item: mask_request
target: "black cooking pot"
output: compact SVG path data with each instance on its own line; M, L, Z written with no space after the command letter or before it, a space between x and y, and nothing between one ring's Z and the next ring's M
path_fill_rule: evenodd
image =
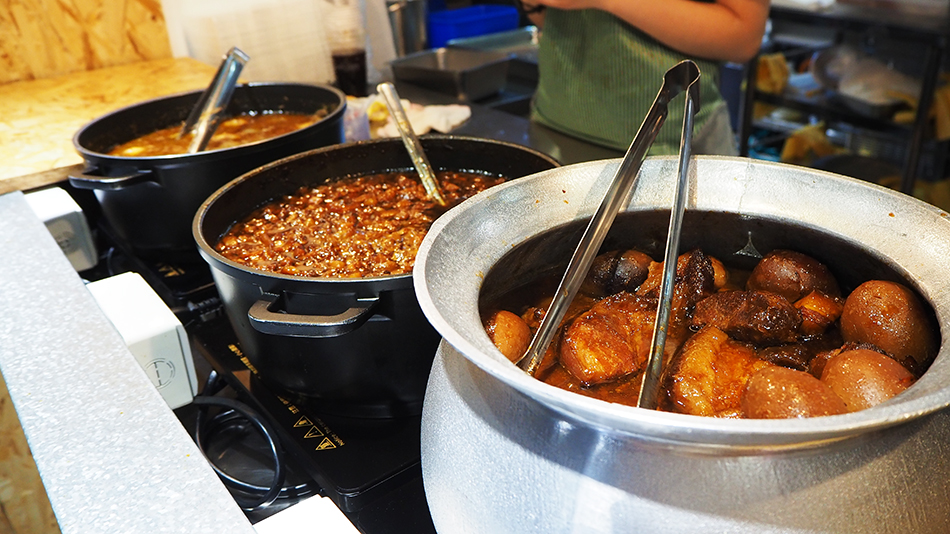
M333 178L413 169L407 152L400 139L385 139L327 147L289 157L248 173L220 188L202 204L194 218L193 233L201 256L208 262L226 311L250 366L264 383L330 413L367 417L383 417L419 414L431 364L440 338L421 312L415 296L411 274L363 278L304 278L256 270L224 258L212 248L229 228L257 208L303 186L316 185ZM557 162L546 155L516 144L453 136L432 136L421 139L425 151L435 170L478 171L514 179L559 166Z
M241 85L236 88L226 113L230 115L259 111L281 111L309 113L326 110L330 113L315 124L288 134L242 146L187 154L140 157L126 157L106 155L114 146L160 129L182 123L195 105L202 90L155 99L120 109L92 121L78 131L73 140L74 147L83 157L86 167L82 174L69 176L70 183L77 188L93 189L106 219L118 238L141 256L169 258L180 252L193 254L195 249L190 225L198 206L215 190L240 175L265 164L296 153L342 142L345 94L330 86L287 83Z

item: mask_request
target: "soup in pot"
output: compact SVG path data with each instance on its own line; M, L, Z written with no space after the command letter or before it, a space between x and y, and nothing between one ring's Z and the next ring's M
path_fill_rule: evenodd
M270 112L241 114L222 120L210 139L205 150L209 151L245 145L280 136L311 126L327 116L326 109L313 114L282 112ZM109 151L108 155L124 157L148 157L186 153L194 135L180 136L182 124L158 130L116 146Z
M895 396L912 385L933 361L940 346L931 308L913 291L899 282L870 279L844 295L828 267L808 255L792 250L775 250L764 256L749 273L732 269L697 248L678 257L670 321L665 348L660 410L696 415L731 418L790 418L840 414L868 408ZM652 338L659 297L663 265L637 249L599 254L541 363L535 377L557 387L610 402L636 405ZM542 279L481 309L486 332L500 351L513 362L521 358L543 318L561 277Z

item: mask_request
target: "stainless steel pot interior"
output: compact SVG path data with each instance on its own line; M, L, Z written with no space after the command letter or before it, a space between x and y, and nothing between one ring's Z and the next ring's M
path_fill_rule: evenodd
M714 453L806 448L891 426L950 406L950 351L945 344L928 372L904 394L871 409L838 416L789 420L724 420L645 410L584 397L548 385L527 376L498 353L481 326L478 303L488 273L512 250L558 227L583 224L595 210L620 160L607 160L562 167L494 188L463 203L436 221L421 246L414 272L416 293L425 315L445 340L475 365L509 386L566 417L660 444ZM794 166L737 158L705 156L695 158L690 173L690 192L686 213L714 214L689 224L715 224L715 234L723 221L759 221L772 228L787 226L790 232L800 232L804 243L825 241L832 251L839 250L836 262L844 271L857 275L868 270L903 279L932 304L944 339L950 310L950 282L944 269L950 251L950 217L943 211L908 196L878 186L834 174ZM670 208L676 172L675 157L648 158L623 217ZM537 251L505 263L511 279L544 265L544 247L534 247ZM567 249L566 261L573 243L562 235L546 243ZM732 237L735 244L756 243L756 231ZM636 225L627 225L623 232L638 232ZM871 260L879 260L879 267L867 267Z

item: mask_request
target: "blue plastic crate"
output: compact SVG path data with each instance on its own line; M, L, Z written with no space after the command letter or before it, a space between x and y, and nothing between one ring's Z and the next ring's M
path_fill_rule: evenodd
M518 27L519 19L519 13L515 7L503 5L486 4L463 8L429 12L429 48L441 48L449 41L457 38L472 37L511 30Z

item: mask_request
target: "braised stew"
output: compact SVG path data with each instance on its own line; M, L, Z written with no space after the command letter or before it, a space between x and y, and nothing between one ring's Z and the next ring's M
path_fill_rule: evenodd
M672 309L664 357L660 410L696 415L731 418L783 418L831 415L856 411L879 404L909 388L931 364L940 346L931 308L911 288L889 280L867 280L845 295L827 266L802 252L780 249L766 254L749 272L730 268L697 248L678 257ZM535 377L552 385L581 394L616 403L636 405L646 359L650 351L663 265L639 250L617 250L599 255L543 359ZM560 276L543 278L481 309L486 332L500 351L513 362L522 357L550 302Z

